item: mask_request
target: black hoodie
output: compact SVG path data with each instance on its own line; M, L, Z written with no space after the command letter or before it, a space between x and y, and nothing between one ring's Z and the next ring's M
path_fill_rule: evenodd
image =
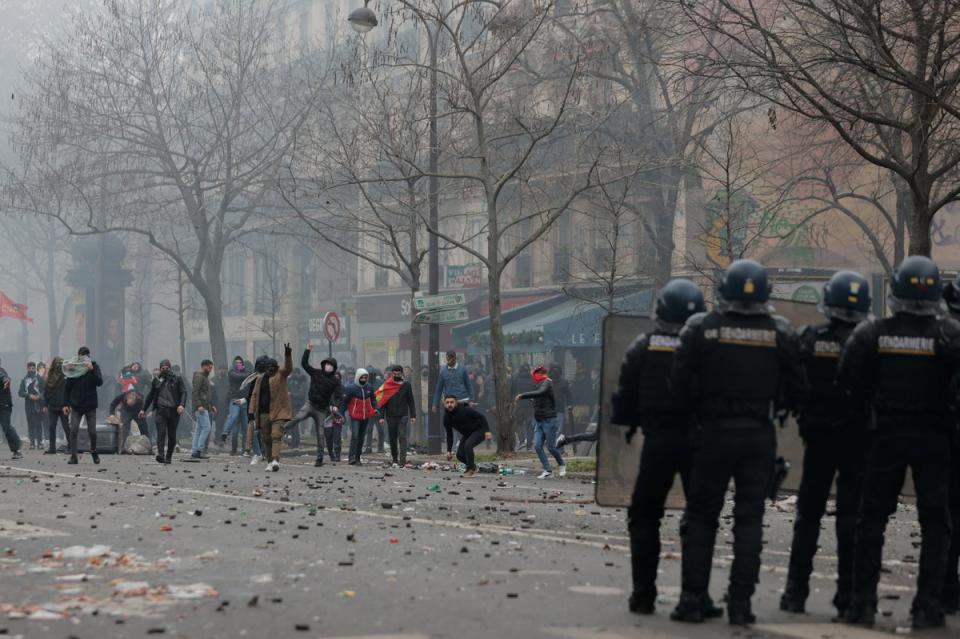
M310 377L310 386L308 394L308 400L317 409L325 410L331 406L337 406L341 403L343 395L343 388L340 378L336 373L338 364L335 358L325 358L321 363L319 369L313 368L309 362L311 350L306 349L303 354L301 360L301 367ZM333 372L327 374L323 369L328 362L333 366Z

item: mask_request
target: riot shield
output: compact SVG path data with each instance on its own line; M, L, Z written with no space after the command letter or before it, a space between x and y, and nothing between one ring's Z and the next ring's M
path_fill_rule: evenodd
M639 458L643 437L638 433L629 445L624 437L628 427L610 424L612 394L617 390L620 366L628 347L639 334L651 330L654 323L651 318L632 316L608 316L603 325L603 344L600 395L600 408L597 426L600 434L597 447L596 500L600 506L625 507L629 505L639 465ZM798 487L802 465L803 446L795 422L791 419L784 428L778 428L778 453L790 463L791 470L783 486L786 490L794 490ZM802 326L824 321L815 304L781 300L772 300L776 312L786 318L799 330ZM671 495L670 504L678 507L681 494L678 480Z

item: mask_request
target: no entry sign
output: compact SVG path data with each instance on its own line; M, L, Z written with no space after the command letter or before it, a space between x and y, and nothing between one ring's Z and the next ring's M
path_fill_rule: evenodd
M335 342L339 339L341 331L341 322L339 316L334 312L328 312L324 315L323 322L323 331L326 338L330 343Z

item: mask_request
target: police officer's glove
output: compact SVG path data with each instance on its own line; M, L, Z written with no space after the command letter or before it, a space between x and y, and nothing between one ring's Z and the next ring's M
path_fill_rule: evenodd
M637 431L637 425L631 425L625 434L626 443L630 444Z

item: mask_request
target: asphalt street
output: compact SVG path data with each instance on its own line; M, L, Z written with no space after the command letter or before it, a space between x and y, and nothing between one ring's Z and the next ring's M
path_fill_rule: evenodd
M732 629L723 619L696 626L672 624L667 617L679 594L680 549L677 540L678 510L667 511L657 615L643 618L628 613L629 561L624 512L592 504L593 486L589 479L483 475L463 480L453 471L389 469L370 463L360 469L341 464L315 469L305 457L285 461L279 473L269 473L239 457L216 456L207 461L159 465L149 457L104 455L98 467L84 454L79 466L67 466L65 457L28 452L22 461L0 463L0 636L67 638L141 637L147 634L183 637L341 637L391 639L511 637L589 639L641 637L761 637L870 638L910 632L908 612L919 549L919 529L913 507L903 504L888 530L878 629L871 631L830 624L835 559L831 517L825 520L808 615L789 615L776 609L784 578L793 516L789 498L769 507L761 581L753 604L760 622L751 629ZM728 506L718 539L711 593L718 600L724 591L732 539ZM946 631L915 633L931 637L960 637L960 617L951 617Z

